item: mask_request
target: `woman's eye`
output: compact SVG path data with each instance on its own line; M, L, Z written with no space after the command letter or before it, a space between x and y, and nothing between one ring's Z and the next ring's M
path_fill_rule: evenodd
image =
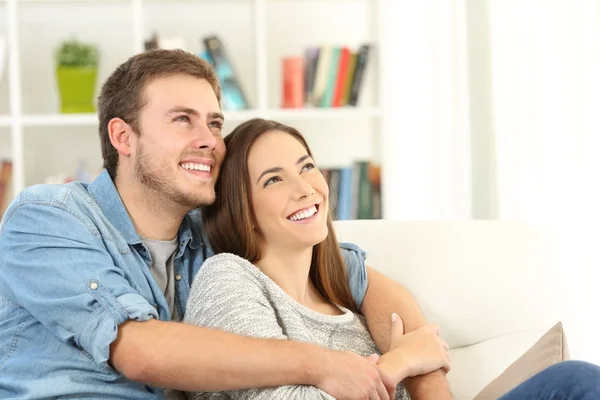
M189 117L185 115L182 115L177 117L173 120L180 122L184 122L189 123L190 121Z
M265 182L264 187L266 187L271 184L278 182L281 180L278 176L273 176L275 177L270 178Z
M308 163L303 166L302 171L312 170L312 169L316 168L314 164L312 163Z

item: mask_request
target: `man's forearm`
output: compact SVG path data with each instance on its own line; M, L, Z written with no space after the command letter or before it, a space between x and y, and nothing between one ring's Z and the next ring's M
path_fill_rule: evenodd
M319 367L319 357L325 350L313 345L285 340L267 340L250 338L212 329L183 324L151 320L146 322L126 322L119 327L119 337L111 347L111 361L114 367L130 379L160 387L189 391L213 391L276 386L295 384L314 384L318 373L315 369Z
M368 268L369 284L361 310L365 317L371 334L380 351L384 353L390 349L391 325L391 314L395 311L400 317L404 325L405 333L415 330L427 323L414 298L407 289L372 268ZM440 400L452 399L447 380L443 371L439 370L429 374L406 379L404 383L413 400L427 400L431 399Z

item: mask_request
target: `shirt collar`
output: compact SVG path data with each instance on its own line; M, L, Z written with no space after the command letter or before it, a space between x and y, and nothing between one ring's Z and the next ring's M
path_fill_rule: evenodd
M177 258L183 255L186 246L189 243L191 249L195 250L204 245L205 241L203 229L201 209L194 209L185 216L179 230L179 250L175 257Z
M91 196L96 200L104 215L114 227L118 229L125 239L130 245L139 244L143 242L136 231L132 221L125 207L114 183L107 170L105 168L102 173L89 185L88 190Z
M89 185L88 190L91 196L95 199L105 216L114 227L116 227L130 245L141 244L142 240L138 234L117 190L115 185L107 170L105 168L102 173ZM196 209L187 214L182 223L179 230L179 250L176 256L180 258L189 242L192 249L196 249L203 245L204 241L202 234L202 228L201 213L200 209Z

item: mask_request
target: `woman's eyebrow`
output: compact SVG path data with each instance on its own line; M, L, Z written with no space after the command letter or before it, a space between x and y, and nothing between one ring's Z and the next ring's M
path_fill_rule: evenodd
M272 167L262 172L260 176L258 177L257 182L258 183L263 176L270 173L281 172L283 169L280 167ZM312 157L308 154L301 157L297 160L296 165L300 164L304 161L309 158L311 158Z

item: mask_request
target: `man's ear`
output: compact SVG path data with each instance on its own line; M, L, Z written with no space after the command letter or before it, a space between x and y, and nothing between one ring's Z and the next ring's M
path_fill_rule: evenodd
M126 122L119 118L114 118L109 121L108 126L108 132L110 140L112 145L117 151L120 155L127 156L131 155L132 150L132 146L131 137L135 134L131 128Z

